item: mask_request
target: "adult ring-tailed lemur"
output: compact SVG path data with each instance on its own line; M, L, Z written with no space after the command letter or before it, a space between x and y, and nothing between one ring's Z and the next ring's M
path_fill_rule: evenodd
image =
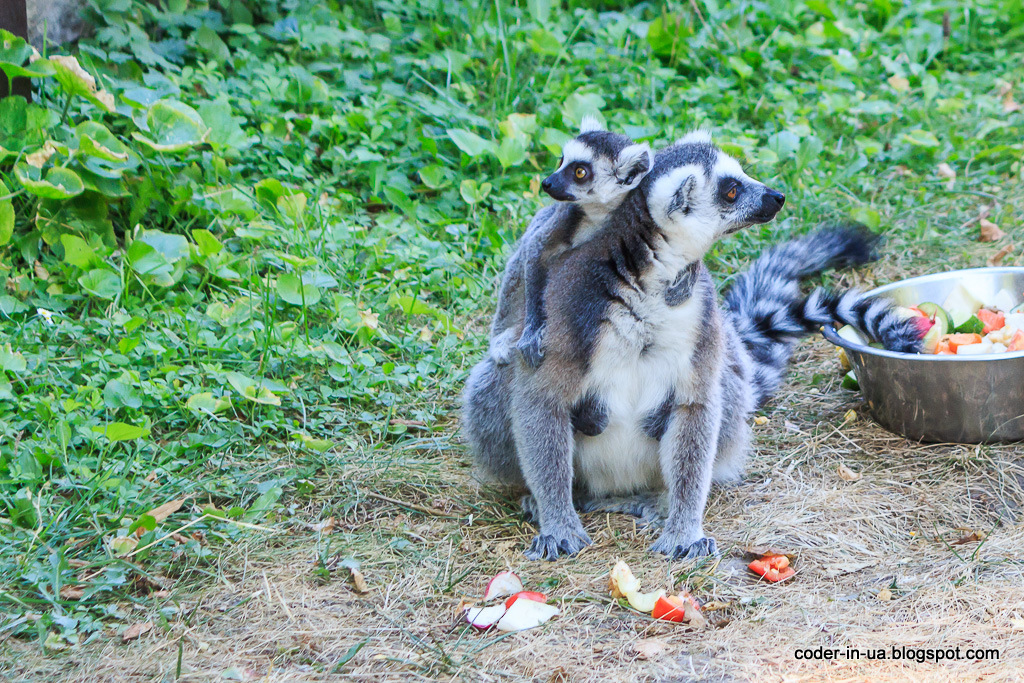
M576 510L610 509L651 517L657 495L667 496L667 516L652 549L680 559L716 553L715 541L703 533L703 513L712 480L732 480L741 474L749 444L748 416L776 389L797 339L834 320L859 326L890 348L908 351L917 347L920 333L887 302L864 299L857 292L831 293L820 289L803 298L798 279L829 267L861 263L873 258L873 239L857 229L831 228L770 250L738 277L721 308L702 257L717 239L750 225L771 221L783 206L784 195L747 176L736 161L719 150L705 133L692 134L656 154L650 169L587 237L543 258L542 296L544 356L539 365L520 356L505 365L488 356L472 370L465 390L463 424L477 468L492 480L529 490L523 508L541 527L526 554L531 560L575 553L591 542ZM523 330L525 305L509 315L512 329Z

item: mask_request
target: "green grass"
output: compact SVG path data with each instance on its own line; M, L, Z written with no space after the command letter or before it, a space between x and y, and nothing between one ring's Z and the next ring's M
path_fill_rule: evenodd
M0 628L55 648L86 641L125 616L119 602L143 600L156 578L209 581L217 553L261 525L283 524L366 452L398 454L451 431L451 412L465 372L482 349L495 278L528 217L543 203L537 185L584 114L597 113L614 129L659 146L697 126L711 126L721 146L743 160L749 173L788 194L783 219L720 244L708 257L721 281L765 245L824 219L852 217L888 235L892 254L925 269L984 263L967 220L991 204L990 219L1012 232L1022 213L1023 112L1008 105L1024 97L1024 6L1019 0L829 3L822 0L629 4L524 2L218 2L93 0L94 35L70 50L110 101L59 63L34 62L34 102L0 101L0 512ZM164 535L194 520L203 538L179 545ZM150 509L188 496L185 506L164 521L145 515ZM17 45L0 50L0 67L28 63ZM125 557L126 541L141 526L136 554ZM952 184L935 173L941 162L957 171ZM360 493L341 485L338 510Z

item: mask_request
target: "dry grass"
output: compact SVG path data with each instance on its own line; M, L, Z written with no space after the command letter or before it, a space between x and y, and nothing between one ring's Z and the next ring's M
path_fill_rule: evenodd
M858 400L837 387L838 365L825 341L802 346L789 387L766 412L770 423L756 428L755 453L745 482L713 491L706 527L726 551L716 565L673 564L645 552L651 538L622 515L588 515L584 521L595 543L577 557L550 563L526 563L521 552L534 531L520 521L509 501L474 484L452 437L418 441L385 460L386 447L343 457L320 509L303 512L310 520L336 515L334 533L323 538L294 522L289 532L240 545L215 566L215 578L201 593L184 593L137 607L140 621L154 620L155 630L127 646L108 633L75 653L41 659L35 645L7 642L12 680L174 680L181 647L181 681L244 680L751 680L1013 680L1024 665L1024 530L1019 521L1024 498L1024 448L918 445L887 434L860 413L852 421L843 416ZM488 577L506 566L562 601L563 615L538 631L499 637L471 632L454 615L461 596L480 594ZM703 632L656 622L611 603L606 590L606 571L617 557L625 558L648 587L687 586L701 599L724 605L708 613L713 626ZM794 650L820 647L860 649L981 647L998 649L999 661L957 661L941 664L900 661L796 661ZM781 585L760 585L744 567L743 550L768 547L795 554L796 579ZM357 557L370 587L366 595L355 593L347 570L335 562L342 557ZM648 637L665 641L667 650L650 661L639 658L632 645ZM318 557L334 567L326 583L315 574ZM863 476L848 482L837 474L841 463ZM990 534L983 542L957 542L976 530ZM359 642L364 644L346 665L335 667ZM368 492L417 506L420 511L371 496ZM343 495L362 502L340 508Z

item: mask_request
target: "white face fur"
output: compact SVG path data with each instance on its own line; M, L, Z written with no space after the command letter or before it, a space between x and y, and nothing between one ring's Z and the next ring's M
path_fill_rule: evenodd
M647 203L653 220L661 227L669 240L688 262L701 258L720 237L756 223L764 223L773 219L784 204L784 196L745 174L737 161L713 146L707 132L700 131L688 135L670 147L659 152L646 191Z
M653 165L653 155L647 143L634 144L624 136L603 131L598 123L588 117L584 121L580 135L565 144L559 167L542 184L543 189L556 200L576 203L592 222L596 222L616 208L630 191L638 186Z

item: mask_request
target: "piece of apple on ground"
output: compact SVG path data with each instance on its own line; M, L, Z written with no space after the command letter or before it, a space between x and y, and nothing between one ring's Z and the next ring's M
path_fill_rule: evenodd
M514 573L510 571L502 571L493 577L488 584L485 590L484 599L486 601L515 594L524 590L524 586L518 576Z
M627 564L620 559L614 566L609 575L609 587L612 597L616 599L626 597L631 593L639 591L639 583Z
M537 627L559 614L559 609L555 606L529 599L519 599L513 603L496 623L498 630L509 632L524 630Z
M517 600L521 599L530 600L538 602L546 603L548 599L546 595L542 593L533 591L521 591L504 600L506 608L510 608Z
M638 591L633 591L626 595L627 600L631 607L639 612L650 613L654 610L658 600L666 595L666 591L662 589L646 593L641 593Z
M465 611L465 617L468 622L476 628L482 630L488 629L495 625L508 611L504 604L499 604L487 607L468 607Z

